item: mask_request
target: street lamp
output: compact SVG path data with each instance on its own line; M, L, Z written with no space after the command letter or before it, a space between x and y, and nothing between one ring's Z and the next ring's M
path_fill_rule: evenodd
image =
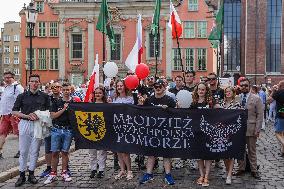
M33 69L32 62L33 53L32 44L32 34L36 23L37 17L37 12L35 8L34 2L30 2L29 4L30 5L26 7L24 6L25 11L26 19L29 29L30 45L29 53L30 59L29 61L30 75L32 74L32 67Z
M26 82L25 80L26 84L26 88L27 87L28 79L28 73L27 73L29 69L29 65L27 61L25 63L26 77Z

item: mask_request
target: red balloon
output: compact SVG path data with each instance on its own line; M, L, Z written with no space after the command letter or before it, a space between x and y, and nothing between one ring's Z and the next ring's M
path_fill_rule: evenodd
M240 85L240 82L246 78L244 77L240 77L238 80L237 84Z
M130 75L126 77L124 81L125 82L125 86L129 89L131 89L129 90L135 89L137 88L139 84L139 80L137 76L135 75Z
M146 76L147 78L150 72L149 68L146 64L142 63L141 63L136 66L136 70L135 71L138 78L143 80L144 78L145 80Z
M76 102L81 102L81 99L77 96L73 96L73 101Z

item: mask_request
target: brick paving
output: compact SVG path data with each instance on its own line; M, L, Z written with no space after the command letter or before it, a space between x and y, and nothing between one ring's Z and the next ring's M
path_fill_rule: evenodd
M173 170L172 173L175 179L177 185L171 186L164 185L163 177L162 161L160 161L160 168L154 172L155 178L152 182L142 185L138 184L139 177L143 174L143 171L138 171L136 164L133 163L133 171L135 175L134 179L130 181L123 180L117 181L114 180L115 171L112 167L112 155L109 154L107 163L106 174L103 179L96 179L98 178L90 179L89 176L90 172L89 167L89 163L88 150L78 150L71 154L70 159L70 163L73 181L69 183L64 183L61 178L57 181L49 185L44 185L43 183L46 179L40 179L40 182L36 185L25 184L22 188L84 188L117 189L132 189L139 188L143 189L158 188L176 188L180 189L197 188L203 188L194 183L198 176L198 170L190 170L186 167L178 170ZM278 155L280 147L274 136L272 125L271 125L265 130L267 131L261 133L261 137L257 144L258 162L262 178L259 182L248 174L241 177L233 177L233 182L231 186L225 185L225 180L221 178L225 171L224 169L212 168L209 189L214 188L218 189L223 188L237 188L242 189L246 188L251 189L284 189L284 158ZM14 188L14 184L17 178L13 178L4 183L0 183L0 188ZM36 174L39 174L46 166L42 166L36 169Z

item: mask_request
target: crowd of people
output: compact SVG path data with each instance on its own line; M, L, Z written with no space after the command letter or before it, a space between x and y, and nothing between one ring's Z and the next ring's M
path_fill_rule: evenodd
M200 82L196 80L194 71L186 71L184 76L176 76L173 81L169 81L163 76L156 78L152 76L147 77L135 90L128 90L123 80L112 78L106 87L102 84L96 87L88 101L90 103L117 103L134 104L140 106L156 106L176 108L181 108L176 96L180 90L186 90L192 93L192 102L189 109L214 109L218 108L231 109L247 109L248 115L246 137L247 151L244 155L244 160L238 162L238 168L233 174L234 159L224 159L226 184L232 184L232 175L241 176L246 172L248 166L252 176L256 179L260 179L257 163L256 145L261 129L265 130L266 122L274 122L276 136L281 145L280 156L284 157L284 80L270 88L251 85L249 79L244 78L235 86L219 86L217 74L211 73ZM39 183L34 174L39 153L41 142L44 141L45 149L46 168L39 177L47 179L43 182L48 185L58 179L58 166L60 153L62 158L61 178L66 182L72 181L72 174L69 168L69 151L74 135L68 115L70 103L83 101L86 86L79 90L67 82L54 81L48 84L42 89L39 75L29 75L29 87L25 89L15 81L13 72L4 72L4 78L5 86L2 90L0 105L1 120L0 125L0 159L4 158L2 151L7 135L11 132L19 137L19 152L14 156L19 158L19 166L20 176L15 184L16 187L21 186L26 182L27 163L29 158L28 175L28 181L33 184ZM169 185L175 185L174 177L171 173L172 167L178 169L184 167L187 162L192 169L199 169L200 176L196 180L196 184L208 187L212 165L218 168L223 168L219 159L208 160L178 159L162 158L165 172L165 182ZM130 181L134 176L132 170L130 153L114 153L114 168L119 172L114 176L115 180L125 179ZM104 178L107 156L107 151L90 149L90 178ZM145 162L145 156L138 156L134 159L139 168L146 171L139 181L142 185L154 179L153 170L158 167L159 157L149 156ZM41 125L43 119L46 125Z

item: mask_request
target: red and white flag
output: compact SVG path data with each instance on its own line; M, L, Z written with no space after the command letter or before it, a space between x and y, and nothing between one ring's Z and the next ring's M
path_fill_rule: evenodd
M128 68L130 70L134 73L137 65L141 63L142 54L143 54L142 30L142 19L140 13L138 17L137 30L137 36L135 44L133 48L127 58L125 62L125 64Z
M88 102L92 99L89 99L93 96L90 94L92 94L97 86L99 86L99 69L98 58L98 54L96 54L96 58L94 68L92 74L90 78L88 87L86 93L84 100L84 102Z
M180 19L174 7L174 6L170 0L170 17L168 25L171 29L172 31L172 37L173 39L178 38L181 36L182 32L182 24Z

